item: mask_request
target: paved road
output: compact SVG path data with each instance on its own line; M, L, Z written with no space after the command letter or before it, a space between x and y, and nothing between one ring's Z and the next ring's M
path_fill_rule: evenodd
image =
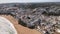
M17 33L13 25L10 21L5 18L0 16L0 34L17 34Z

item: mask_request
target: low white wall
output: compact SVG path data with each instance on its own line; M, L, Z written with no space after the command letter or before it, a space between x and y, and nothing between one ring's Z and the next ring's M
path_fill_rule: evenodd
M5 18L0 16L0 34L17 34L17 32L13 25L9 20Z

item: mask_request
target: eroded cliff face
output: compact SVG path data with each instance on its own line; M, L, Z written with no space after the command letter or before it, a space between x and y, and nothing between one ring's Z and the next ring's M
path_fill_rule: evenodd
M47 3L47 4L46 3L41 3L39 4L38 2L37 4L23 4L23 5L22 4L10 4L11 5L7 4L7 5L4 5L0 8L0 14L3 14L3 15L6 14L6 15L10 15L12 16L18 20L18 22L20 22L19 24L20 24L26 27L30 28L35 29L42 32L42 34L55 34L55 32L57 32L60 33L59 31L60 31L60 5L58 3ZM7 6L7 5L9 5ZM34 6L35 5L35 6Z

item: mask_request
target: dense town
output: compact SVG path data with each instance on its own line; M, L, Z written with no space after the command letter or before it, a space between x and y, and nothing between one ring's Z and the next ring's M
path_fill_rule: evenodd
M18 20L19 24L21 24L21 25L30 28L30 29L35 29L43 34L59 34L60 33L60 6L57 5L51 5L51 6L41 6L41 7L35 7L33 8L33 7L32 8L25 8L23 7L23 8L21 8L17 6L21 6L19 4L15 4L15 6L5 6L5 5L3 7L0 7L0 16L2 14L2 15L10 15L13 16L14 18ZM31 6L31 5L28 5L27 7ZM26 6L25 7L26 7Z

